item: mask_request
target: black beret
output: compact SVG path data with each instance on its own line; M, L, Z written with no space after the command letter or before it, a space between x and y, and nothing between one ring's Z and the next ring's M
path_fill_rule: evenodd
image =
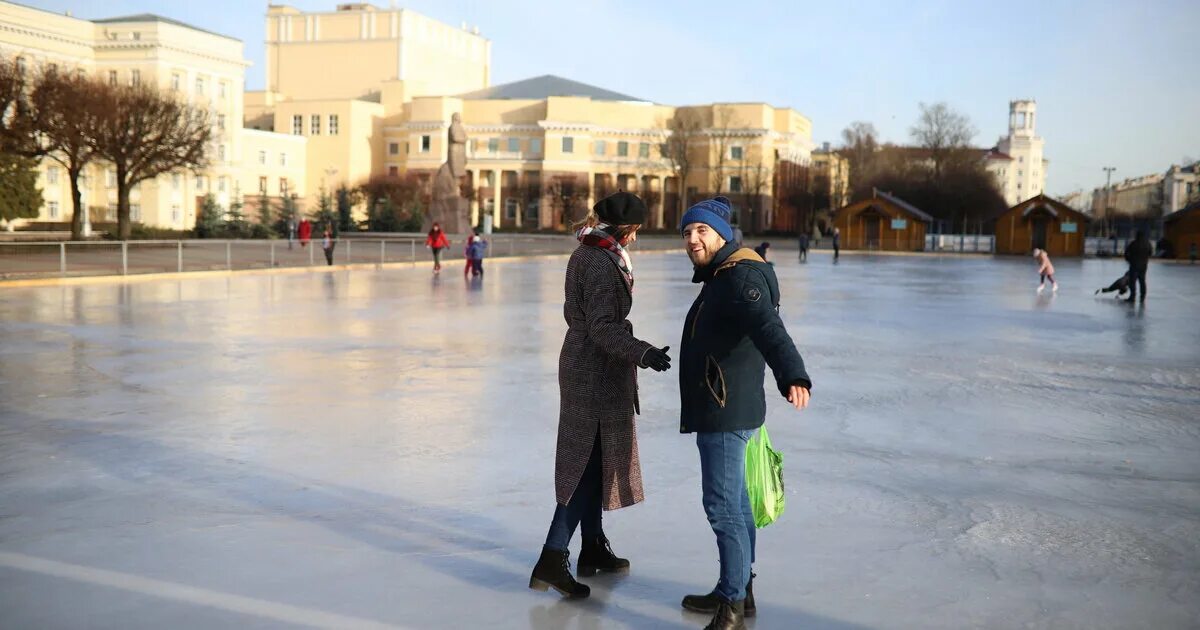
M620 191L600 200L594 205L593 210L602 222L615 226L624 225L641 224L645 223L647 209L643 201L637 195L624 191Z

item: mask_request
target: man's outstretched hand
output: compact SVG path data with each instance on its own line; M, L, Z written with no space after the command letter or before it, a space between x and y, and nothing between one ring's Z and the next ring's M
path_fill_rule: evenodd
M791 385L786 396L787 400L794 406L796 410L801 410L806 408L809 402L810 396L810 390L800 385Z
M669 346L660 349L652 347L647 349L643 356L643 365L659 372L665 371L670 368L670 363L671 359L667 353Z

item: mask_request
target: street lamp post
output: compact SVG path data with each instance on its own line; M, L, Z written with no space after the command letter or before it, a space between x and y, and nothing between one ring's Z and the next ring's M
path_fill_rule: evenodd
M1117 169L1114 167L1102 167L1106 174L1105 200L1106 238L1110 235L1112 223L1111 214L1111 174Z

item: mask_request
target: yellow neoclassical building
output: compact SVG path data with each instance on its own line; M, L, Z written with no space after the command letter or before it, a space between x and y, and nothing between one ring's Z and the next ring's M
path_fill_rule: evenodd
M265 90L242 92L247 67L241 42L154 15L87 21L0 1L0 52L36 63L70 64L119 82L149 81L212 109L218 130L212 166L202 174L179 173L142 186L133 201L138 219L147 224L180 228L192 227L199 198L212 191L225 206L240 196L249 204L263 191L272 196L294 193L311 198L344 185L353 187L376 175L430 180L447 156L447 135L452 115L460 114L469 139L467 191L474 221L497 229L561 230L606 193L622 188L644 195L652 211L651 228L674 228L684 204L719 192L733 198L743 226L761 230L773 225L780 167L809 165L813 154L811 121L793 109L742 101L673 107L551 75L491 86L491 42L465 24L454 27L406 9L386 9L363 3L342 4L327 12L303 12L290 6L270 5L266 17ZM43 185L48 203L40 221L64 221L69 215L68 194L48 167ZM87 180L87 205L102 211L115 203L115 189L105 188L102 165Z
M742 219L763 227L772 225L776 165L785 160L807 166L812 152L811 121L796 111L760 103L722 103L682 107L667 106L551 75L495 86L489 85L491 43L474 28L450 26L405 9L385 9L362 3L340 5L331 12L303 12L288 6L270 6L266 20L266 90L245 94L246 126L308 138L307 173L316 190L357 184L374 175L431 177L447 158L447 135L452 115L460 114L469 138L467 190L472 200L472 219L499 229L562 229L600 196L619 188L639 192L651 203L654 228L677 224L681 200L724 192L745 208ZM674 128L686 130L686 143L670 142Z
M242 42L156 15L137 15L89 21L0 0L0 53L34 73L48 68L73 69L115 84L150 84L211 111L215 134L208 168L199 173L179 172L141 183L131 194L131 212L134 222L177 229L193 228L200 199L211 192L225 208L236 198L253 198L265 191L272 196L294 193L303 197L306 190L306 137L243 129L245 62ZM114 175L106 164L98 162L90 167L82 180L84 205L92 222L115 221L116 192ZM42 162L39 182L45 202L37 221L59 223L69 221L72 208L69 185L64 170L48 159Z

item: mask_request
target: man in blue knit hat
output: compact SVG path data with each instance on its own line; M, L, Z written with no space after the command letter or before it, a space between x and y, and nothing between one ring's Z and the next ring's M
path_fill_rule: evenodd
M693 282L704 285L686 317L680 353L681 433L695 433L701 465L703 507L717 539L721 573L715 589L705 595L687 595L681 605L687 610L713 614L708 630L744 630L744 617L755 616L751 567L755 552L755 526L746 486L745 457L747 443L765 420L764 368L770 366L779 392L799 411L807 406L812 385L801 357L778 315L780 288L772 267L753 251L736 245L730 221L732 210L729 199L718 197L695 204L685 213L680 226L686 250L694 266Z

